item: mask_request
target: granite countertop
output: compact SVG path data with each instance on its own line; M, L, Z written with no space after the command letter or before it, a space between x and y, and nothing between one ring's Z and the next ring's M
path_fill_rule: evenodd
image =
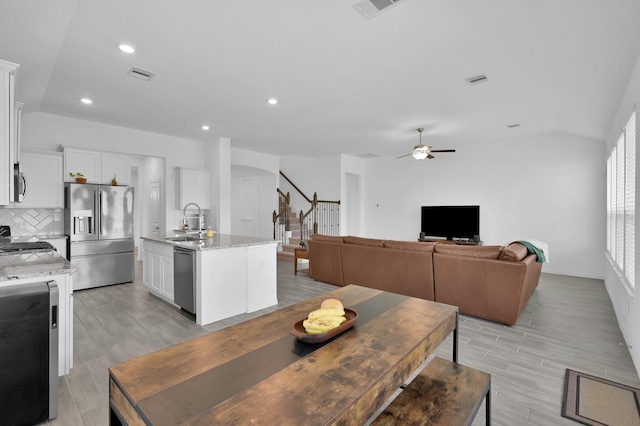
M18 279L64 274L71 274L77 271L68 260L56 252L35 252L31 253L0 254L0 281L4 281Z
M140 237L143 239L161 243L172 246L177 246L193 250L210 250L227 248L276 243L276 240L226 234L214 234L212 238L202 237L195 241L175 241L170 239L178 239L188 237L192 238L192 235L188 235L176 233L168 235L155 235Z

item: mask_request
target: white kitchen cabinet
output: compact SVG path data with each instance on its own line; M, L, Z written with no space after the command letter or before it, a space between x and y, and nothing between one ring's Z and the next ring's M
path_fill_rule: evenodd
M14 134L12 146L12 150L14 154L13 162L21 162L21 132L22 118L24 105L23 103L15 102L14 109L15 118L14 123Z
M61 153L57 152L37 151L31 150L23 150L21 153L21 164L27 183L27 190L25 194L23 202L14 204L14 207L23 208L31 207L42 208L64 208L64 204L63 161L63 157Z
M203 326L238 314L252 312L272 306L277 305L277 261L276 257L277 241L267 241L261 244L240 244L233 246L227 246L235 237L228 235L224 237L226 247L217 249L196 251L196 323Z
M12 202L13 176L13 165L16 154L13 150L16 138L16 124L15 120L16 116L15 101L15 83L19 65L1 60L0 61L0 205L8 205Z
M174 300L174 289L173 246L161 243L156 243L148 240L144 240L143 245L143 281L150 291L156 295L172 303Z
M82 173L89 183L101 183L101 153L97 151L86 150L64 147L64 177L65 181L74 181L75 179L69 175L71 174Z
M131 180L130 177L131 171L130 156L104 152L101 155L101 171L102 175L101 182L110 184L115 175L118 185L129 185Z
M180 167L176 169L176 187L178 204L177 208L182 210L187 203L196 203L202 210L210 210L210 174L209 170L192 169Z
M143 260L143 266L142 270L143 274L142 280L144 285L148 288L152 287L151 286L152 275L151 270L152 265L151 260L151 252L148 251L148 249L143 248L142 258Z
M119 185L129 185L131 180L130 173L130 165L131 161L128 155L71 147L63 147L64 151L64 180L71 182L75 180L68 173L82 173L87 179L87 183L106 184L111 184L111 181L115 175Z

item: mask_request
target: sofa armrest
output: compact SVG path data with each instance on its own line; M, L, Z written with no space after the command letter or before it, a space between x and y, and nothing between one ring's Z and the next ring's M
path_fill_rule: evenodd
M523 290L519 308L518 315L523 311L527 303L538 285L543 264L537 261L537 254L530 254L520 263L525 263L527 266L523 284Z
M459 306L460 313L487 319L511 325L515 323L537 285L540 273L537 265L533 265L529 256L520 262L478 258L439 253L434 253L434 273L435 301Z
M342 286L344 285L342 269L341 243L328 241L317 239L315 241L313 237L308 242L309 272L311 278L326 283Z

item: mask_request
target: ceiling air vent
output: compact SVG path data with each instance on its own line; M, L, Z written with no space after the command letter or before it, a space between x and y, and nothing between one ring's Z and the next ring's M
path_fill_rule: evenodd
M486 82L488 81L488 78L484 75L479 75L471 77L465 79L466 82L470 85L474 85Z
M353 5L353 8L361 15L366 19L370 19L377 15L381 12L385 10L399 2L401 0L363 0Z
M135 67L132 67L127 74L127 75L140 79L147 81L151 80L155 75L155 73Z

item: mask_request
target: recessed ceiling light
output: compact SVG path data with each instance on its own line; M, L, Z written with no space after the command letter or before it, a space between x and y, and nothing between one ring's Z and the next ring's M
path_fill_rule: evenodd
M278 100L274 98L271 98L267 100L268 103L272 105L274 105L278 103Z
M126 53L128 53L130 54L135 52L135 50L131 45L125 44L121 44L118 46L120 50Z
M81 101L82 103L87 104L92 104L93 101L91 99L87 98L82 98Z
M201 127L203 131L204 129L205 131L210 129L211 128L207 125L204 125Z

